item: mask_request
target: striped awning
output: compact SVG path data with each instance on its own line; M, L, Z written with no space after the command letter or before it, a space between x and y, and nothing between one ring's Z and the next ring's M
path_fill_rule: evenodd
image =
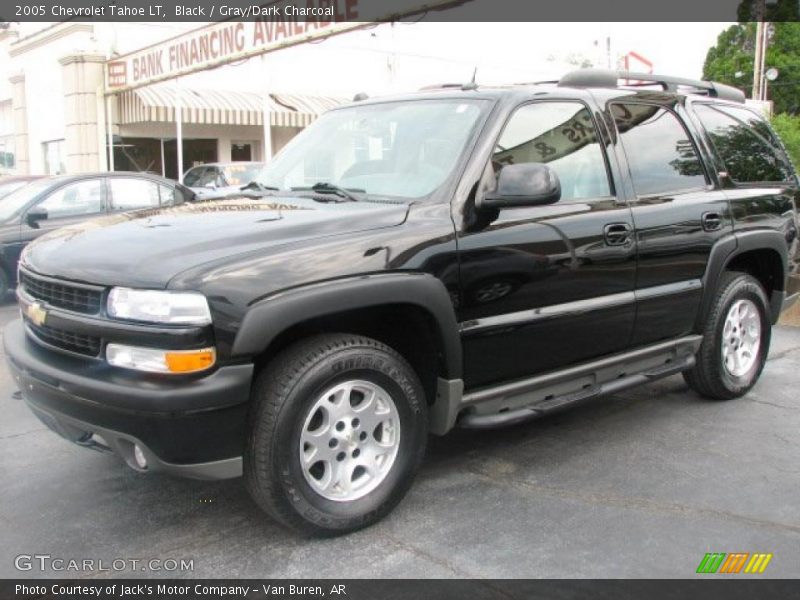
M263 95L251 92L189 89L184 87L180 92L182 116L182 122L196 124L233 125L263 125ZM175 122L176 88L169 85L151 85L122 93L118 97L119 124L130 124L148 122ZM284 127L306 127L325 111L347 102L340 98L285 94L269 94L267 100L271 126Z

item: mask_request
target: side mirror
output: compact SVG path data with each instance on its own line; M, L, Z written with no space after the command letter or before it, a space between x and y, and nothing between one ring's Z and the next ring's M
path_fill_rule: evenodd
M40 206L37 206L32 208L26 213L25 220L28 225L33 228L39 228L38 222L44 220L48 219L48 210Z
M482 198L479 208L486 209L495 209L543 205L557 202L561 196L561 186L557 175L553 169L543 163L522 163L505 165L500 171L498 178L496 190L488 193Z
M210 182L208 183L207 183L203 186L207 189L214 190L218 187L217 186L214 182Z

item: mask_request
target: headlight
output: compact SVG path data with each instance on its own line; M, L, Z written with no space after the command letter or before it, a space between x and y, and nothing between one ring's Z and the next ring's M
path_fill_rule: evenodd
M165 324L181 324L206 325L212 322L209 308L206 299L202 294L195 292L176 292L152 290L138 290L126 288L116 287L110 291L107 303L107 310L109 315L114 318Z

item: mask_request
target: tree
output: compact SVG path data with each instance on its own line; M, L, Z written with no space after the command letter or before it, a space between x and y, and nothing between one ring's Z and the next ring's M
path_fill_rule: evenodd
M800 167L800 117L783 114L779 114L772 118L772 125L782 140L793 162L796 167Z
M715 46L709 49L704 65L703 78L728 84L743 90L749 98L752 89L756 23L748 22L731 26L719 35ZM774 113L800 114L800 62L797 57L800 56L800 22L772 22L773 34L768 47L766 59L766 68L778 68L779 76L777 80L768 84L769 97L774 103ZM786 10L780 2L776 9Z

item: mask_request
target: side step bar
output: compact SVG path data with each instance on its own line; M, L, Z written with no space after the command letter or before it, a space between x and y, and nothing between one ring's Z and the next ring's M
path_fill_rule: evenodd
M475 429L505 426L533 419L562 408L639 385L689 369L695 365L695 355L702 341L702 336L695 335L639 349L560 371L479 390L462 396L457 424L462 427Z

